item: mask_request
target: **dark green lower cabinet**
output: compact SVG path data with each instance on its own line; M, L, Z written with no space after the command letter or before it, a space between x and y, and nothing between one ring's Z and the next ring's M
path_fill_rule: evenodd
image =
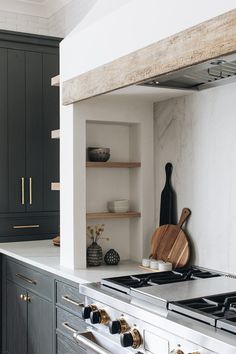
M35 354L52 353L53 343L53 305L48 301L38 296L29 292L28 295L29 299L28 306L28 334L27 338L28 346L28 354Z
M87 331L87 324L82 318L81 307L77 304L83 304L85 300L83 295L79 293L79 284L70 281L9 257L0 255L0 265L2 265L2 284L0 284L2 301L2 315L2 347L0 351L1 354L87 354L86 350L76 343L73 337L73 329L79 332ZM0 333L0 348L1 346L1 331Z
M27 354L27 307L25 302L21 299L21 295L27 296L25 289L7 280L6 296L7 294L6 309L6 351L2 352L9 354Z
M7 354L54 354L53 350L55 338L54 333L54 305L53 300L54 278L31 267L15 261L8 257L4 257L3 266L2 295L2 339L3 344L2 353Z
M86 354L86 351L80 347L80 346L73 342L69 340L65 337L61 335L58 335L57 338L57 354Z
M7 280L7 292L6 290L7 300L6 317L7 321L6 342L6 354L52 354L53 350L53 305L48 301L35 294L29 292L24 288L19 286Z

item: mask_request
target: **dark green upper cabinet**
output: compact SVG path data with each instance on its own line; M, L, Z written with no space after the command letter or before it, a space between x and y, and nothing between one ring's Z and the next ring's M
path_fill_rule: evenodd
M0 31L0 165L0 241L6 241L8 236L13 240L31 239L29 233L35 238L47 238L47 229L50 236L59 232L59 193L51 191L51 182L59 180L59 143L51 140L51 130L59 129L59 90L51 85L51 78L59 73L59 45L60 39L49 37L28 35L4 31ZM33 223L32 232L29 231L29 226Z

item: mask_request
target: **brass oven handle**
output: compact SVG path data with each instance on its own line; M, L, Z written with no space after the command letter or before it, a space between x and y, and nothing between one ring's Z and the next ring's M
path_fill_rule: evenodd
M25 203L25 181L24 177L21 177L21 204L24 205Z
M63 298L62 299L70 303L71 304L72 304L79 307L83 307L85 306L84 303L80 303L76 301L71 299L66 295L61 297Z
M73 337L76 341L82 348L91 350L95 352L97 354L111 354L113 353L101 347L97 344L91 340L90 341L89 337L93 337L93 333L90 331L86 331L84 332L77 332L73 334Z
M15 225L14 224L13 229L23 229L34 228L38 228L41 226L39 224L35 224L33 225Z
M16 277L20 278L20 279L25 281L25 282L35 285L38 283L34 280L31 280L31 279L19 273L16 273Z
M29 177L29 204L32 205L33 204L33 200L32 185L33 181L32 177Z
M70 331L74 333L77 333L77 330L75 329L66 322L63 322L62 325L64 327Z

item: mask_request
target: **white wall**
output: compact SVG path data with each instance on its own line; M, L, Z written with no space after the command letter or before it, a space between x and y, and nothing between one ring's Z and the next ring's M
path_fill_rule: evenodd
M232 9L236 7L236 0L215 0L214 3L210 0L201 1L189 0L168 0L164 1L150 0L128 0L115 10L103 17L98 21L92 23L89 27L83 28L82 23L61 43L61 75L63 81L106 63L135 50L148 45L182 30ZM97 12L99 5L103 10L105 2L111 0L98 0L96 5L89 14L92 18L92 11Z
M106 236L111 238L109 243L103 242L104 250L114 247L120 252L122 259L132 259L140 262L143 255L148 257L149 251L150 239L154 226L154 198L153 191L154 187L153 156L153 103L142 101L142 99L121 98L117 96L105 95L65 107L61 116L60 147L61 151L60 168L60 176L61 188L60 193L61 215L61 265L71 269L86 266L86 211L104 211L106 203L109 199L131 198L134 206L141 212L142 217L132 221L124 220L98 220L94 222L106 224ZM85 166L86 144L102 144L103 139L105 146L112 148L112 160L134 161L137 157L142 164L138 171L116 170L104 170L100 171L93 169L87 171ZM97 138L91 130L96 122L102 122L106 124L97 128ZM140 131L127 127L123 124L140 125ZM106 136L103 130L109 131L110 136ZM138 149L135 140L138 134Z
M160 195L164 185L164 167L166 162L171 161L174 167L172 180L174 188L177 193L178 203L178 217L183 207L189 207L192 212L188 225L188 229L193 245L193 260L195 264L215 269L236 273L236 208L235 204L236 196L236 123L235 117L236 83L195 93L185 97L167 100L155 105L155 152L156 174L156 202L157 208L156 215L159 215Z

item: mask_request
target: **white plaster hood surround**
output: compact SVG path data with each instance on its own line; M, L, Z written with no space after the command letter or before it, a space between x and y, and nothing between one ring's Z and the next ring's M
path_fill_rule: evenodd
M119 7L110 8L111 12L107 12L107 5L111 0L98 0L84 19L61 43L61 65L60 72L62 81L72 78L134 51L202 22L236 8L236 0L216 0L213 5L212 0L206 0L203 2L197 2L194 0L168 0L164 1L150 0L118 0ZM101 17L103 11L105 15Z

